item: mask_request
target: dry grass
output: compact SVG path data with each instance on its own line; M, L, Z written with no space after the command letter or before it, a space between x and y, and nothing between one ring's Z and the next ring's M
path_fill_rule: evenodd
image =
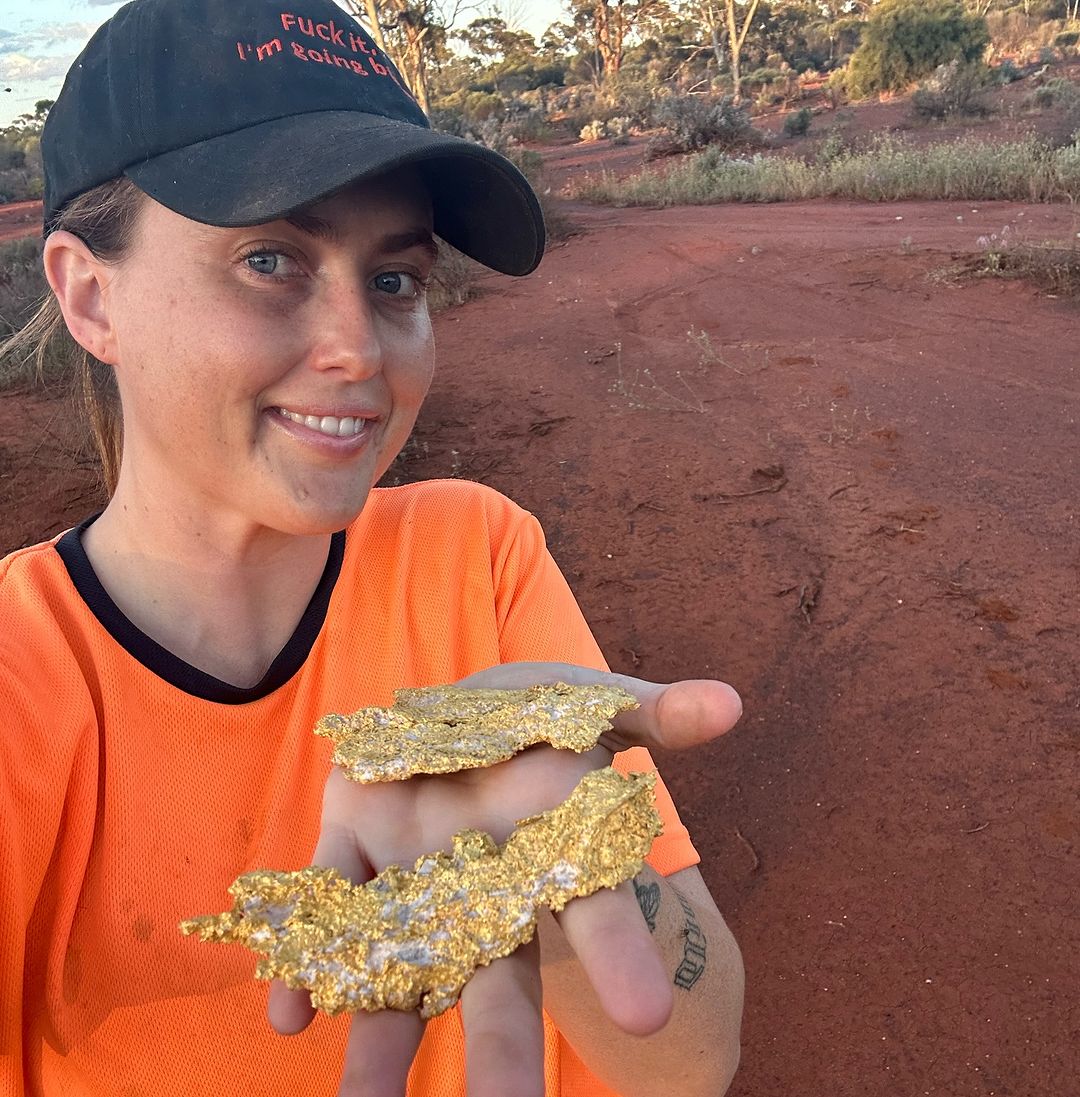
M1002 249L989 251L973 259L967 267L969 273L981 276L1021 279L1054 296L1074 298L1080 297L1080 249L1075 244L1050 243L1018 244Z
M1017 141L993 143L971 137L924 147L885 136L865 150L843 150L837 155L817 162L759 154L749 157L735 157L713 148L687 158L667 171L646 170L622 180L609 173L587 177L574 188L573 197L604 204L661 206L731 202L769 202L826 198L873 201L928 200L990 200L1051 201L1080 199L1080 142L1056 149L1032 136Z

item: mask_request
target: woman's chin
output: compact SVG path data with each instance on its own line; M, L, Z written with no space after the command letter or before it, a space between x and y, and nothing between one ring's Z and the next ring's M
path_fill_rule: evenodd
M282 532L302 536L325 535L343 530L355 520L361 512L368 498L369 491L361 493L349 493L348 497L339 496L329 499L318 499L308 496L301 500L294 499L290 506L281 508L273 525Z

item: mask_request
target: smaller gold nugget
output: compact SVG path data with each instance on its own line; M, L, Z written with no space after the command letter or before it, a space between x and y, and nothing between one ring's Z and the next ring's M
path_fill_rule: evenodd
M654 774L632 774L626 779L609 767L586 774L567 800L553 810L520 821L501 849L487 833L469 829L454 836L452 850L418 858L411 872L391 865L365 885L355 886L334 870L311 867L295 872L256 871L240 877L229 889L234 898L234 910L184 921L180 929L205 941L239 942L262 955L255 970L258 978L281 978L289 987L309 989L315 1007L332 1015L345 1011L419 1008L422 1017L433 1018L455 1004L474 970L510 953L533 937L539 907L560 911L571 899L616 885L637 874L662 825L653 805Z
M416 774L439 774L489 766L506 760L527 747L541 742L580 753L593 747L616 713L638 706L634 696L621 688L597 685L573 686L559 683L516 690L477 689L449 686L397 690L392 708L366 708L348 716L331 714L320 719L314 732L330 738L336 744L333 760L351 780L364 783L405 779Z

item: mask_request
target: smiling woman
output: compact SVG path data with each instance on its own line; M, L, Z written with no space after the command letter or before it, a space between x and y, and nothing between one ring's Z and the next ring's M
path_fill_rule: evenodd
M635 883L570 901L530 942L475 973L456 1007L426 1023L416 1011L390 1010L313 1022L307 994L259 988L246 956L181 938L181 920L222 906L228 884L249 870L331 866L356 884L445 847L465 828L505 837L517 820L553 809L592 769L653 770L647 746L689 747L726 732L739 717L739 698L721 682L646 683L611 675L531 515L482 485L444 481L387 489L375 486L408 437L431 380L435 354L426 296L440 236L493 270L524 276L541 260L545 231L535 195L515 167L489 150L435 132L364 29L328 0L283 12L272 0L133 0L100 29L72 69L44 130L46 273L53 295L13 349L28 353L60 338L83 377L110 492L106 507L57 539L15 552L0 564L0 1050L0 1091L16 1095L151 1093L455 1097L721 1095L736 1067L743 978L737 947L696 871L697 855L660 780L654 797L665 826ZM459 680L469 687L517 688L544 682L619 683L639 702L586 754L539 745L484 769L358 786L346 781L312 728L322 714L388 703L395 689ZM293 53L314 35L356 60L369 76L355 79Z

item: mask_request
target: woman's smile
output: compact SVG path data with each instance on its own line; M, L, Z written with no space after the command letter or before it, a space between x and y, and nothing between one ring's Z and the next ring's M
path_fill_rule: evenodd
M373 413L360 411L349 414L332 414L320 411L307 412L279 407L269 409L271 421L276 429L282 430L292 437L322 453L337 456L350 456L358 452L368 444L380 421L378 416Z

